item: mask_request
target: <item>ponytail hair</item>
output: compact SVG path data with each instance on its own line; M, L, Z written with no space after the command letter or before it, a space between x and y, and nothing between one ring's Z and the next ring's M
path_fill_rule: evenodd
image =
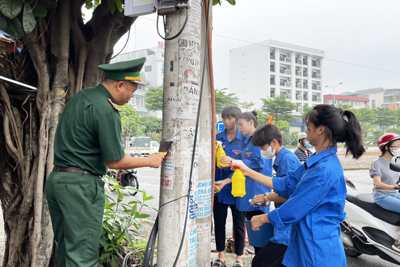
M245 112L239 115L238 118L239 119L245 119L247 121L253 120L254 124L254 127L257 128L258 122L257 116L257 112L254 110L251 112Z
M360 122L352 111L346 110L345 111L332 105L321 104L316 106L306 115L305 120L311 122L317 127L323 125L325 129L326 137L329 141L329 147L333 147L337 146L337 142L345 142L346 154L347 156L350 152L356 160L365 152L362 140L362 128Z

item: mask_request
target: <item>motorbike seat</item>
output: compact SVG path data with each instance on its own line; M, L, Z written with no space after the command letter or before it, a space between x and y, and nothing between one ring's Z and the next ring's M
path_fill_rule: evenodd
M390 211L382 208L375 203L373 198L373 194L365 193L361 193L363 194L358 194L354 195L350 194L347 195L346 200L356 205L365 210L375 217L392 225L400 226L400 214L395 212Z

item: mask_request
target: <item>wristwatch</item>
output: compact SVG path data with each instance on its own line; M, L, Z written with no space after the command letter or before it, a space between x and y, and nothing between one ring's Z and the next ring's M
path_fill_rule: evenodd
M394 188L396 190L400 189L400 186L399 185L395 185ZM265 194L264 197L265 199Z
M267 199L269 198L268 197L270 193L271 192L266 192L264 195L264 203L267 207L269 205L271 201Z

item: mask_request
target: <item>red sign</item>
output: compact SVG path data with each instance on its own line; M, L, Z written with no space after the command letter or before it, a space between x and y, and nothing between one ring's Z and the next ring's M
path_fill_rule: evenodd
M158 44L158 48L164 48L164 42L159 41Z
M265 114L268 124L270 124L271 123L273 118L274 118L274 115L272 114L269 115Z

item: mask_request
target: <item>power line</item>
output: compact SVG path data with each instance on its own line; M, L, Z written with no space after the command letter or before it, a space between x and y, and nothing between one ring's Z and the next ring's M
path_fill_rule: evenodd
M338 63L354 66L379 71L393 74L400 75L400 73L381 69L357 64L348 62L326 58L323 59L326 60ZM216 36L221 37L227 39L233 40L250 44L252 44L267 47L269 46L265 45L264 45L260 43L257 43L244 40L230 37L218 34L213 33L213 36ZM148 18L142 17L141 18L153 21L157 21L156 20Z
M393 74L400 75L400 73L386 70L375 68L367 66L360 65L358 64L341 61L327 58L324 58L324 60L326 60L339 63L344 64L350 65L358 67L366 68L383 72L385 72ZM213 33L215 34L212 35L224 38L242 42L261 46L268 47L267 45L264 45L260 43L256 43L243 40L225 36Z

